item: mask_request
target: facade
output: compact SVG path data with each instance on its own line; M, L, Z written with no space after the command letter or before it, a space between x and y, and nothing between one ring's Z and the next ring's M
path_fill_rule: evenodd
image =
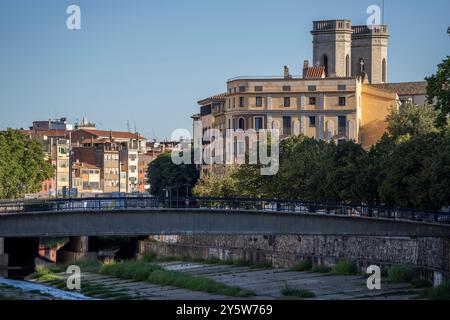
M222 129L256 129L279 129L281 138L285 138L295 134L302 134L317 139L329 141L355 141L367 149L378 141L387 129L385 119L391 108L397 108L399 98L395 90L388 90L382 86L387 80L387 53L388 39L387 26L376 26L372 29L362 26L352 26L350 20L331 20L313 22L313 65L304 60L302 76L291 76L288 66L284 68L284 74L280 77L239 77L228 80L226 92L199 101L200 113L193 116L194 121L198 120L202 122L204 133L208 128ZM220 166L203 165L203 172L208 171L220 172ZM203 144L208 144L204 139Z
M156 157L156 156L150 153L145 153L147 154L139 154L138 157L138 192L141 193L148 193L150 188L150 186L148 183L148 179L147 172L148 166Z
M77 188L78 194L84 194L82 195L91 194L95 194L102 193L103 191L101 183L101 171L98 167L85 163L75 162L72 166L72 170L73 188Z
M66 118L63 118L59 119L50 119L46 121L34 121L32 127L30 127L30 130L35 131L53 131L57 130L64 131L69 131L73 130L73 125L68 123Z
M427 81L421 81L417 82L394 83L378 84L373 86L388 91L397 93L398 99L399 104L405 104L409 103L419 105L424 105L427 101Z

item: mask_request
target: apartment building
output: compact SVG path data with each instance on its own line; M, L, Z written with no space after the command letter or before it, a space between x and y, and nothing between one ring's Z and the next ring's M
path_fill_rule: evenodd
M72 164L72 170L73 188L77 189L78 194L85 195L94 195L103 192L101 181L101 169L95 166L85 163L76 162Z

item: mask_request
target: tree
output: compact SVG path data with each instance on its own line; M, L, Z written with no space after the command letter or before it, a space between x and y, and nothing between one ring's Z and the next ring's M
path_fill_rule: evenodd
M45 158L42 145L40 141L33 139L31 140L16 130L9 129L0 133L0 198L19 198L28 193L34 193L40 189L42 182L52 177L54 170L52 166Z
M234 176L236 169L235 167L226 167L224 173L220 175L213 173L207 174L201 177L193 189L193 195L200 197L222 197L226 198L231 197L236 197L238 194L237 187L236 185L238 181Z
M431 105L420 106L413 104L401 105L398 109L392 109L386 120L388 125L388 133L392 136L398 138L404 136L415 136L421 134L425 134L437 131L435 124L437 113Z
M379 190L380 200L384 204L403 207L407 207L427 209L440 209L449 204L450 194L450 136L444 133L427 133L429 134L419 135L401 143L396 144L392 151L383 163L382 168L383 172Z
M436 125L440 128L444 128L448 124L448 120L450 112L450 56L447 56L442 63L438 65L438 69L435 75L425 78L428 84L427 89L428 102L434 105L436 110L438 111L438 115L436 121Z
M164 188L172 188L173 192L178 192L179 196L186 196L186 188L191 189L196 183L199 177L199 173L195 165L191 164L185 164L177 165L172 162L170 151L162 154L156 159L149 164L148 171L148 181L150 185L150 192L154 195L159 196L164 195Z

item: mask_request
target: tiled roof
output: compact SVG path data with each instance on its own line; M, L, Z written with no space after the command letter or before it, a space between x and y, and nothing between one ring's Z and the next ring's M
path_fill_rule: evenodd
M427 91L427 82L425 81L421 81L419 82L411 82L397 83L375 84L371 84L371 86L387 90L393 92L397 93L399 96L402 95L426 95Z
M128 132L114 131L100 130L84 129L80 129L80 131L82 131L97 137L108 137L112 136L113 138L132 139L136 139L137 135L140 139L145 139L144 137L135 133Z
M304 79L305 78L309 79L316 78L325 78L326 74L325 69L325 67L319 66L314 66L312 67L308 67L305 71Z
M198 104L203 104L211 102L220 100L224 100L226 98L227 94L228 93L220 93L198 101Z

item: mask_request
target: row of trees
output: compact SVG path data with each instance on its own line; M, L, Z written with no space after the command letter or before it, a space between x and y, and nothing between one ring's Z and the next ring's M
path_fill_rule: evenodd
M389 120L389 132L369 151L364 150L358 143L346 142L341 144L329 143L302 136L292 137L281 142L280 151L280 170L276 176L261 176L258 166L246 165L226 169L225 175L219 176L212 174L204 176L193 189L196 196L221 197L256 197L286 199L298 199L331 202L358 203L432 209L439 209L450 204L450 130L439 131L432 125L435 113L431 107L404 106L398 111L392 113Z
M19 198L28 193L33 193L40 189L42 182L52 177L54 171L52 165L45 160L42 145L39 141L29 139L18 131L10 129L6 131L0 132L0 199L11 198Z

